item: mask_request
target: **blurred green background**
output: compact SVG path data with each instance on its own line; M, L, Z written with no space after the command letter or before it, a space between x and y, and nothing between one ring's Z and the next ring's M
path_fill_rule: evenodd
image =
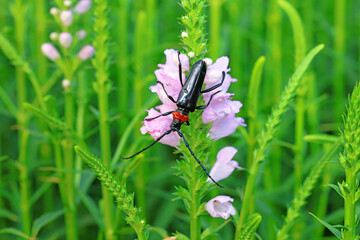
M154 106L159 102L148 88L156 82L154 73L159 63L165 63L164 50L171 48L182 50L180 39L182 28L178 20L184 13L178 1L130 0L113 0L108 3L109 54L111 91L109 97L109 108L111 136L111 150L113 155L126 130L130 134L124 143L123 155L128 155L148 145L152 140L149 136L140 134L141 121L146 114L144 110ZM258 112L255 129L257 133L279 97L284 86L295 69L295 51L293 31L289 18L275 0L208 0L207 14L208 52L206 56L214 60L222 56L228 56L231 76L239 80L231 85L230 92L236 93L232 98L245 104L238 115L248 120L248 92L251 73L255 62L261 55L266 57L259 93ZM305 108L302 136L322 133L338 136L338 129L343 127L341 115L344 111L347 97L359 79L360 1L352 0L288 0L298 12L303 24L306 40L306 53L317 44L324 43L326 47L316 58L306 76L307 81L303 93ZM18 131L26 131L29 135L28 147L25 151L28 161L29 183L33 195L38 194L38 199L31 207L31 215L33 220L45 213L60 209L62 205L57 188L57 179L50 131L43 121L27 112L29 122L25 130L19 125L2 98L0 105L0 229L13 227L21 230L21 202L19 186L19 148ZM10 42L35 73L43 90L49 88L45 95L54 95L59 116L63 118L64 94L61 84L63 77L56 69L56 65L41 54L40 46L45 42L50 42L49 33L61 31L48 10L55 5L53 1L39 0L0 0L0 31ZM133 192L149 224L165 229L170 233L177 231L188 233L188 218L180 201L173 201L174 186L184 183L173 174L177 158L170 147L158 144L146 153L140 167L130 175L127 185L129 192ZM294 173L295 104L280 126L276 139L260 172L255 195L255 209L264 217L257 233L264 239L275 239L276 230L280 227L298 182ZM306 212L312 212L334 224L341 224L343 217L343 203L341 197L324 185L342 180L342 171L336 158L327 166L313 195L304 209L293 232L293 239L336 239ZM99 112L93 86L95 79L93 68L89 61L77 71L75 79L83 79L82 92L76 91L79 87L75 81L74 94L76 103L84 107L84 140L90 152L101 157L97 119ZM99 224L86 199L96 206L101 196L100 184L86 167L80 186L83 197L77 196L80 239L100 239ZM29 81L25 81L27 92L25 98L19 98L18 78L29 78L16 68L0 50L0 86L18 109L25 102L33 103L35 99L34 89ZM233 146L239 150L235 158L246 169L249 149L244 136L245 129L240 129L227 138L214 142L210 150L210 162L214 161L218 150L225 146ZM315 162L329 146L325 144L304 141L301 154L302 160L300 179L304 178ZM217 192L235 197L235 207L239 210L246 180L246 172L236 172L230 179L224 180L225 190ZM39 234L40 239L64 239L64 220L60 217L46 225ZM72 27L76 29L85 29L88 33L84 42L91 44L94 37L93 28L94 18L92 10L76 20ZM133 231L120 219L117 235L122 239L134 239ZM228 225L221 231L219 239L231 239L234 229ZM223 221L204 216L204 225L218 226ZM0 235L0 239L14 239L11 234ZM129 129L129 124L139 112L135 124ZM159 235L152 233L150 239L160 239Z

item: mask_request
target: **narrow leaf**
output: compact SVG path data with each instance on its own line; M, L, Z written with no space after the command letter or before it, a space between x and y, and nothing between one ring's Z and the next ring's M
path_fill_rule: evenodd
M32 234L33 236L37 236L40 230L49 223L57 218L63 214L64 214L65 211L62 209L60 210L49 213L46 213L41 216L34 221L32 230Z
M17 229L13 228L5 228L0 230L0 234L10 234L16 236L21 237L25 239L32 239L31 237L25 234L21 231Z
M309 214L316 218L317 220L329 230L339 239L342 239L341 234L341 233L336 227L331 225L325 221L323 220L322 220L313 214L314 213L309 212Z

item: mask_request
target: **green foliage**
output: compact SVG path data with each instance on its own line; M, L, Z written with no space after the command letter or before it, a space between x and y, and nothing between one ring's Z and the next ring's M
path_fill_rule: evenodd
M193 61L199 60L199 59L203 58L207 50L207 35L205 29L206 16L204 13L204 9L206 6L206 0L181 0L180 5L185 10L185 14L180 19L181 23L184 28L184 32L182 32L187 34L181 38L184 46L185 51L188 53L192 52L194 55Z
M127 215L126 221L133 227L136 232L138 236L139 240L147 239L147 236L144 232L146 228L145 220L141 218L140 214L140 210L134 206L134 198L133 194L128 194L125 185L120 184L114 175L110 171L102 162L102 161L93 155L83 150L79 146L75 146L75 151L81 158L92 169L99 179L107 189L114 196L115 200L122 211L124 211Z

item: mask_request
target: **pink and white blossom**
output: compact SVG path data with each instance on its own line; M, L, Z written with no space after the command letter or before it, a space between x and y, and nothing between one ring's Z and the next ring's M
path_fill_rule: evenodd
M60 56L59 52L58 51L55 46L50 43L45 43L41 45L41 50L45 56L49 58L49 59L53 61L57 60Z
M224 219L228 219L231 215L235 215L236 211L232 204L232 202L235 200L228 196L220 195L210 200L205 206L205 208L209 214L213 217L220 217Z
M83 14L85 13L90 9L91 5L91 1L89 0L79 0L74 9L74 13L75 12L79 14Z
M242 169L239 165L237 161L232 160L238 150L233 147L230 146L222 148L217 155L217 159L210 172L210 176L217 182L226 178L230 176L235 169ZM210 178L206 181L211 182Z
M65 27L69 27L72 24L73 20L73 14L72 10L63 10L65 11L61 11L60 15L60 19L62 23Z
M79 56L77 57L83 61L85 61L94 56L95 48L93 46L89 45L85 45L79 52L77 56Z
M73 38L71 34L67 32L62 32L61 34L60 32L59 38L59 42L61 46L65 48L69 48L71 46Z
M141 133L144 134L148 133L155 139L159 138L162 135L168 130L170 129L170 126L172 122L172 116L170 115L166 116L160 117L150 121L143 121L143 125L140 129ZM175 147L179 145L180 143L180 138L177 133L173 132L163 137L159 142L168 145ZM145 118L149 118L154 117L160 115L160 113L154 109L153 108L149 110L148 111L148 116Z
M223 84L219 87L208 93L203 94L203 99L206 105L210 101L211 95L218 92L212 99L210 103L203 112L202 119L205 124L212 124L210 130L209 137L215 140L225 137L235 132L239 125L246 126L243 119L234 115L239 112L242 105L240 101L232 101L231 97L233 94L227 92L231 83L237 81L228 74L230 69L228 68L229 60L227 57L221 57L214 62L210 59L204 60L208 66L204 82L205 85L204 90L221 83L224 71L225 75ZM158 83L149 89L158 95L162 104L154 108L160 111L159 115L166 112L173 111L177 109L176 103L170 100L167 94L176 101L182 88L179 78L179 57L182 65L182 79L184 84L186 80L185 72L189 72L189 57L184 54L178 55L178 51L171 49L165 50L166 60L166 64L159 64L159 69L155 71L156 78L159 82L163 83L166 93L165 92L162 85ZM152 121L159 121L163 118L167 118L168 124L161 126L156 124L158 133L161 127L163 133L171 128L172 114ZM152 132L152 125L145 121L144 126L146 125L148 131L142 131L143 133ZM154 139L162 134L151 134ZM176 146L174 142L168 145ZM179 144L180 141L175 142Z

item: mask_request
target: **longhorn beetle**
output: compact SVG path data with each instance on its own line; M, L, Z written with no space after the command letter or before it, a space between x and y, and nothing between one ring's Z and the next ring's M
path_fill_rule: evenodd
M173 118L173 121L169 129L148 146L139 151L133 155L125 158L120 157L124 159L129 159L137 155L146 150L158 142L165 136L172 132L176 132L183 141L191 154L195 159L209 178L217 185L221 187L210 175L206 169L201 163L199 159L194 154L184 136L180 130L182 124L189 125L189 120L188 116L189 112L193 112L197 109L205 109L210 103L214 95L222 91L220 90L212 94L207 104L202 106L196 106L201 93L206 93L216 89L222 85L224 81L225 77L225 71L222 72L222 78L221 82L205 90L201 90L204 80L206 73L206 64L204 60L200 60L195 63L191 69L185 83L183 83L182 78L182 68L180 60L180 52L178 52L178 56L179 78L182 88L179 94L177 101L175 101L173 97L168 94L163 83L159 81L157 81L162 87L166 95L172 102L176 103L177 107L176 111L169 111L155 117L143 119L146 121L150 121L162 116L166 116L172 114Z

